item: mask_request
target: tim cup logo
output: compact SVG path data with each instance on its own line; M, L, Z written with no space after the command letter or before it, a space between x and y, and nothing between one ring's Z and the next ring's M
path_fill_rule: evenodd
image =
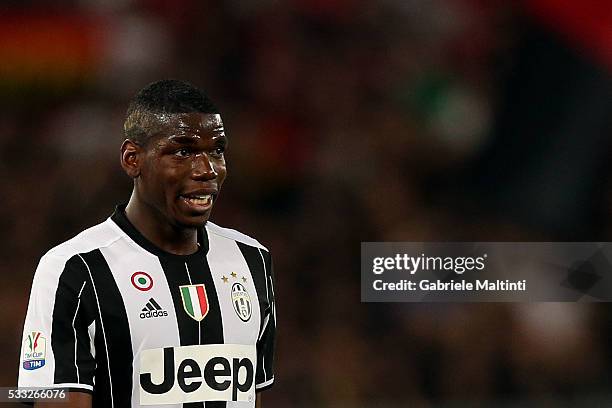
M23 353L23 368L27 370L32 370L43 367L45 364L46 340L41 332L34 331L27 335L24 340Z

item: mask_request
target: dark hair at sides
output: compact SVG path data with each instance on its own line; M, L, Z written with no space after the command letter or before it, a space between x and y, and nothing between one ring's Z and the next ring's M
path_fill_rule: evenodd
M155 117L156 114L172 114L197 112L207 114L219 114L218 109L210 99L202 90L187 82L174 79L166 79L149 84L138 92L129 105L124 126L124 131L126 138L143 143L153 134L159 130L159 124Z

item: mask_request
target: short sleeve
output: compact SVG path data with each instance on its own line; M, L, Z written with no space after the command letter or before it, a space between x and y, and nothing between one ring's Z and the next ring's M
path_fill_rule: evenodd
M34 276L23 331L18 381L19 387L43 387L66 388L78 391L93 392L95 364L93 354L93 338L95 331L95 321L88 317L87 304L91 295L90 282L86 267L78 255L68 259L48 254L41 259Z
M257 344L257 359L256 384L256 391L259 392L271 387L274 382L274 361L276 337L276 305L274 285L274 277L272 261L269 253L265 251L261 251L264 262L266 281L266 292L268 300L268 306L264 312L263 323L259 338Z

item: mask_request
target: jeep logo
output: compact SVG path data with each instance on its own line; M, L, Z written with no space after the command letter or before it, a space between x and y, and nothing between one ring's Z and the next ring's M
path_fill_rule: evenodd
M236 345L199 345L149 350L143 351L141 357L140 384L141 388L141 404L177 403L201 401L252 401L254 397L254 380L255 370L254 363L256 355L254 346Z

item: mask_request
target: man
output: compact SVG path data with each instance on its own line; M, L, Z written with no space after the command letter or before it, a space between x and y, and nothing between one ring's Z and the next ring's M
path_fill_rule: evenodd
M110 218L49 251L41 260L35 274L25 323L19 377L19 387L48 387L69 389L70 407L136 407L141 406L218 408L249 407L260 406L260 398L255 393L271 386L274 381L273 360L276 323L271 257L267 249L255 240L236 231L220 227L207 220L227 173L224 153L227 141L219 112L203 92L187 83L175 80L165 80L151 84L139 92L130 105L124 127L126 139L121 146L121 166L135 183L128 205L119 205Z

